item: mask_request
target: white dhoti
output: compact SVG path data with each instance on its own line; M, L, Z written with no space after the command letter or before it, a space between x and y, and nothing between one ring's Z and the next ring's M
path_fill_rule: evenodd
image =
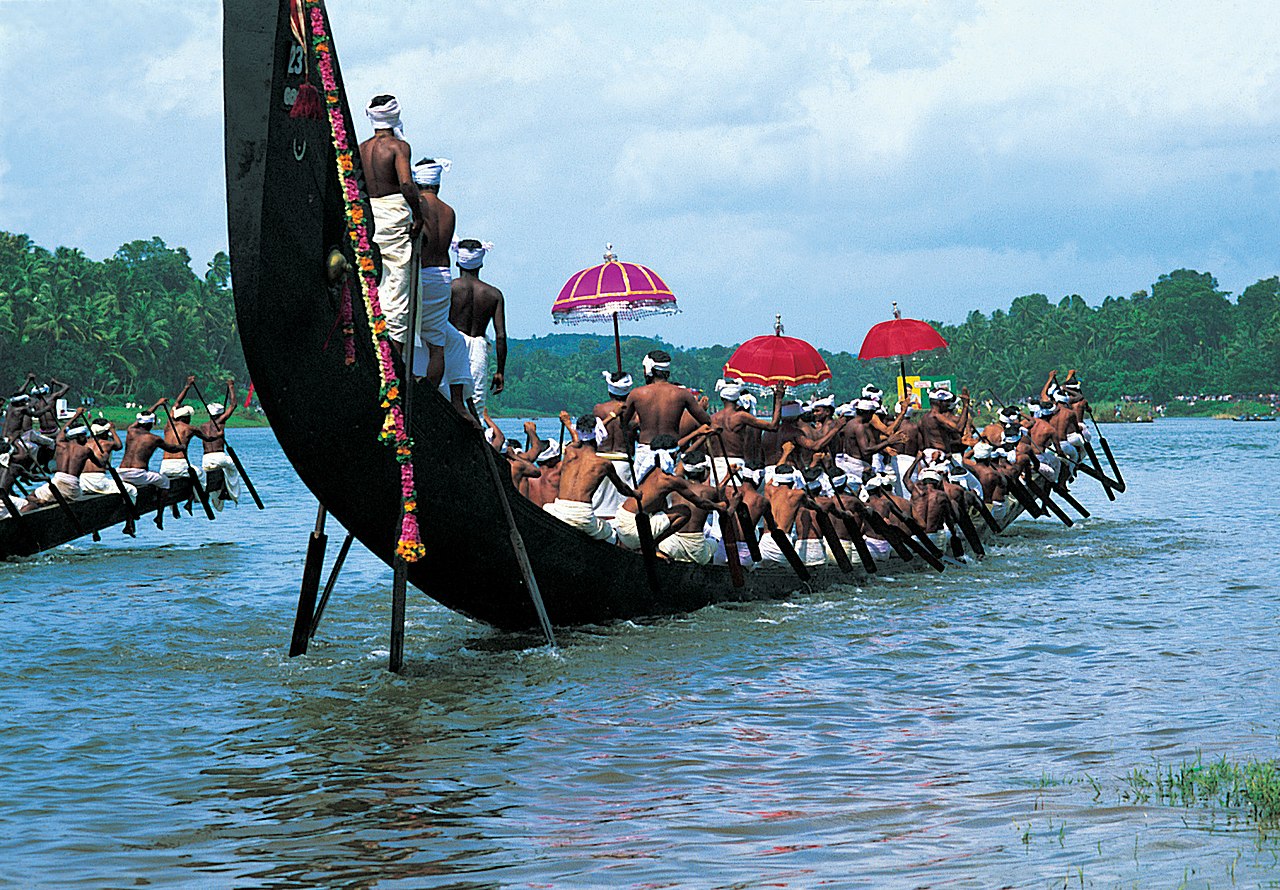
M9 500L12 502L15 509L20 511L27 504L27 500L17 495L11 494ZM4 501L0 498L0 519L8 518L10 514Z
M489 380L488 363L489 342L486 336L474 337L462 333L468 351L470 372L473 383L471 396L478 412L482 412L486 399Z
M115 482L110 475L104 472L85 472L80 475L80 487L83 495L119 495L119 490ZM131 500L137 497L137 488L125 481L126 492Z
M186 478L188 467L191 466L195 471L201 485L203 486L206 480L206 475L201 467L188 464L187 460L172 458L166 458L161 461L160 468L160 474L171 479L178 478Z
M876 562L882 562L888 560L893 553L892 547L887 540L878 539L864 536L864 540L868 549Z
M636 524L636 515L626 510L619 510L611 523L622 545L631 549L640 549L640 541L639 534ZM650 514L650 526L655 537L670 528L670 517L665 513Z
M238 503L240 492L240 477L234 462L227 453L223 452L204 453L202 464L202 470L207 474L209 470L220 469L223 474L223 487L217 491L209 491L210 502L215 509L220 511L223 507L226 500Z
M57 499L51 490L51 486L56 487L58 492L62 494L67 501L77 500L81 495L81 490L78 477L62 472L55 472L50 482L42 485L31 493L29 502L41 506L57 503Z
M907 475L916 459L915 455L898 454L894 456L891 469L894 480L894 493L900 497L909 498L910 493L906 485Z
M882 473L889 471L892 465L891 456L886 454L883 451L875 453L872 457L872 467L875 472Z
M836 464L851 480L862 481L870 467L867 462L846 453L838 453L835 457Z
M692 532L678 532L671 535L659 542L658 549L665 554L675 560L693 562L705 565L710 563L715 550L712 540L708 538L700 530Z
M730 476L731 470L736 470L745 466L745 459L741 457L714 457L712 460L715 477L722 485Z
M616 540L617 535L613 527L599 518L594 512L590 503L558 499L543 506L544 511L559 519L563 522L597 540L612 542Z
M847 541L842 539L840 542L843 550L849 561L856 566L859 562L860 558L852 541ZM832 565L837 565L839 564L832 550L829 545L825 545L825 550L827 558L827 564Z
M819 566L827 564L827 551L823 538L815 539L800 539L795 542L795 549L805 566Z
M635 478L643 479L654 466L656 459L653 451L647 443L636 442L633 460Z
M1059 477L1061 469L1061 460L1056 453L1047 450L1038 455L1038 468L1040 473L1051 481L1056 481Z
M139 488L153 486L162 490L167 490L170 486L170 481L168 477L144 468L122 468L118 472L122 480Z
M787 559L782 550L778 545L771 533L766 532L760 536L758 547L760 551L762 564L773 563L784 564L788 564Z
M410 291L409 279L412 250L410 232L412 224L412 213L408 201L401 193L369 199L374 220L374 240L380 250L383 267L378 289L379 302L386 321L388 334L394 340L402 344L407 342L407 333Z
M593 496L592 505L595 514L602 519L608 520L616 516L621 506L626 499L610 479L606 477L597 488ZM620 478L630 487L633 482L630 466L625 461L613 461L613 466Z
M422 342L430 345L441 346L446 345L445 329L449 322L449 313L451 305L451 276L448 266L434 266L421 268L419 278L419 302L418 329Z

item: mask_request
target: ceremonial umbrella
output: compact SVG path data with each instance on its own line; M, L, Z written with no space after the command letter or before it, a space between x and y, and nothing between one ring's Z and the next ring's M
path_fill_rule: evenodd
M724 367L725 378L737 378L763 391L782 383L791 388L816 385L832 378L830 369L814 347L802 339L784 336L780 315L776 317L774 334L754 337L737 348Z
M905 361L911 355L949 347L947 341L928 323L917 319L903 318L895 300L893 307L894 319L876 324L867 332L859 353L860 360L889 359L898 361L902 382L903 398L907 395Z
M619 325L619 318L633 320L653 315L667 315L679 312L674 294L662 279L650 269L640 264L619 261L608 243L604 257L605 263L574 273L562 288L552 307L553 323L582 323L612 317L618 373L622 373Z

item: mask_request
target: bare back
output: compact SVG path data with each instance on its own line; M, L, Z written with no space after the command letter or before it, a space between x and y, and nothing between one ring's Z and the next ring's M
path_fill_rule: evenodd
M768 499L773 515L778 527L785 533L791 530L805 496L805 491L788 486L770 484L765 487L765 494Z
M472 275L463 274L452 280L450 322L462 333L471 337L484 337L490 324L504 301L500 290Z
M374 135L359 145L361 161L369 197L376 198L401 193L401 183L412 179L410 162L411 148L408 142L399 139L389 130L377 130Z
M691 391L664 380L659 380L633 390L625 401L624 416L629 419L635 413L639 418L639 440L646 445L659 435L670 435L678 439L682 416L687 412L699 423L707 423L711 420Z
M454 235L456 221L456 214L452 207L443 201L433 192L425 187L420 193L420 206L424 223L421 238L421 267L450 267L449 249Z

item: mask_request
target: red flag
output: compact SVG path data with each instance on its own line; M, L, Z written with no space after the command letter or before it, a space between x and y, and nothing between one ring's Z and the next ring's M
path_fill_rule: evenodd
M252 380L249 385L244 404L244 408L248 409L254 394L254 385Z

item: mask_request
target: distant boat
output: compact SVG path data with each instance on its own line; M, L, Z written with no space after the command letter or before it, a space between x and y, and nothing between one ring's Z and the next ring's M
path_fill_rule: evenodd
M290 26L290 12L319 15L328 31L324 5L287 0L226 0L224 7L225 148L231 261L240 336L260 403L283 450L307 488L367 549L390 565L401 511L399 470L392 451L377 440L384 420L376 360L363 300L353 299L355 364L346 365L339 327L339 290L326 278L326 260L336 247L354 267L329 120L291 114L287 101L299 94L305 62ZM746 572L744 587L734 587L728 567L658 560L651 581L642 554L589 538L549 515L513 490L505 466L495 484L485 440L434 390L416 386L411 432L424 558L408 566L409 581L444 606L497 627L516 630L539 626L508 530L502 499L508 501L551 619L554 625L580 625L689 612L714 603L784 597L803 587L790 567L769 567ZM864 578L861 568L854 575L821 565L810 569L814 589ZM334 52L333 73L337 79L347 143L358 144ZM373 219L363 188L358 203L365 219ZM323 88L313 59L308 83ZM357 152L355 176L363 183Z

